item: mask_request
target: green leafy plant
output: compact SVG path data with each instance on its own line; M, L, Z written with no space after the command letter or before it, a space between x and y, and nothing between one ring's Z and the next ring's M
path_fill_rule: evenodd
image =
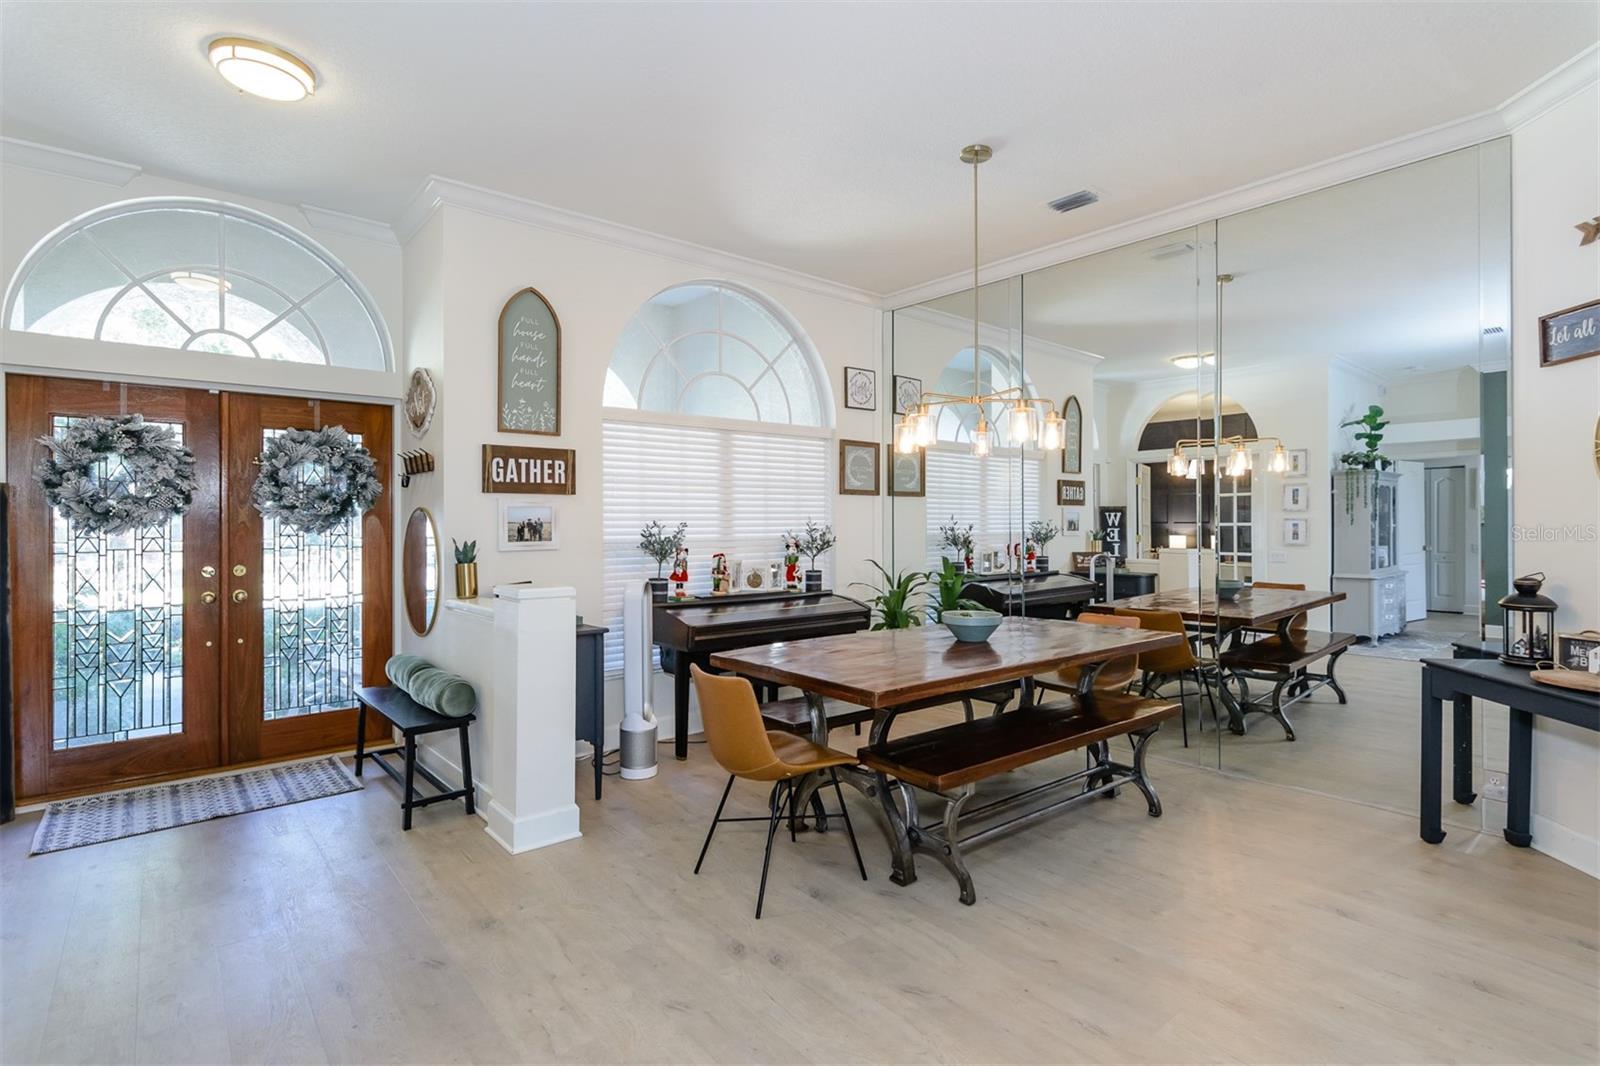
M641 528L639 549L658 564L657 579L662 578L664 565L675 558L678 551L684 546L686 540L687 522L680 522L676 528L669 533L659 520L649 523Z
M1371 475L1391 468L1395 463L1379 450L1383 437L1382 430L1390 423L1384 419L1384 409L1373 403L1361 417L1342 422L1340 428L1360 427L1352 436L1364 445L1364 450L1344 452L1338 460L1346 468L1345 485L1345 501L1347 518L1353 525L1355 501L1370 492L1376 508L1377 479Z
M921 612L913 603L913 599L927 582L927 575L918 571L907 570L891 576L877 561L868 561L882 576L882 583L877 585L866 582L853 582L852 586L865 588L871 592L870 601L879 619L870 627L874 630L903 629L921 625Z
M1040 551L1044 550L1046 545L1060 534L1060 528L1052 522L1038 518L1028 524L1028 538Z
M960 553L963 558L972 556L974 549L973 524L960 525L952 514L950 523L939 527L943 545Z
M455 562L460 565L475 563L477 551L477 541L468 541L463 544L452 538Z
M824 524L820 525L808 518L804 531L798 536L792 532L785 533L785 543L795 543L800 553L810 557L812 570L817 570L817 559L836 545L836 538L831 526Z
M928 573L934 596L926 606L930 619L935 623L943 622L944 613L949 610L982 610L984 605L960 596L966 582L966 575L958 570L951 560L941 560L941 570Z

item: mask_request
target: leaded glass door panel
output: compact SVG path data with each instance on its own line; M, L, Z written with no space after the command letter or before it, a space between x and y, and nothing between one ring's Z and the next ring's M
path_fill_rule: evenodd
M222 756L218 702L220 653L219 396L201 391L11 375L7 376L7 469L13 495L14 676L19 796L24 799L99 788L215 767ZM80 418L129 413L172 427L195 454L200 491L188 514L163 526L119 534L94 533L52 511L30 471L43 453L37 438L55 435Z
M387 486L393 411L386 406L229 394L225 399L227 471L225 497L230 568L227 578L227 745L232 762L281 757L353 743L356 718L352 690L363 684L383 684L383 667L392 649L390 537L390 501L385 495L371 511L325 533L306 533L260 517L248 499L255 459L270 438L290 428L313 429L340 424L370 450L379 465L380 480ZM313 481L323 473L309 468L304 475Z

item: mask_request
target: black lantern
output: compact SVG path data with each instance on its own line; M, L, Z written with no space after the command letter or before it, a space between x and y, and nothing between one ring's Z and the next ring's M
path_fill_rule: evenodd
M1498 604L1504 611L1503 628L1503 649L1499 659L1507 664L1531 667L1553 658L1553 641L1555 613L1558 605L1551 599L1538 593L1546 577L1542 572L1517 578L1513 582L1515 593L1499 599Z

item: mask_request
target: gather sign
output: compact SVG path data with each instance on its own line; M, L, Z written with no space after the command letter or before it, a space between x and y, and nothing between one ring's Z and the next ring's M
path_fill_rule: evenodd
M573 450L485 444L482 451L482 492L489 493L547 494L571 495L575 493L575 454Z

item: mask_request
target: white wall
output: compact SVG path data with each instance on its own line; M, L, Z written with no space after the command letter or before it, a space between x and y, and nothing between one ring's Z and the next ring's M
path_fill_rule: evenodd
M1600 297L1600 242L1579 248L1575 222L1592 218L1600 206L1600 88L1593 80L1581 92L1515 130L1512 139L1513 344L1512 375L1514 574L1544 571L1549 577L1544 590L1562 605L1557 620L1561 631L1600 627L1600 485L1592 455L1596 413L1600 410L1600 357L1542 369L1538 361L1538 316ZM1533 846L1600 878L1600 744L1595 733L1540 720L1534 742ZM1600 56L1590 55L1587 62L1600 65Z

